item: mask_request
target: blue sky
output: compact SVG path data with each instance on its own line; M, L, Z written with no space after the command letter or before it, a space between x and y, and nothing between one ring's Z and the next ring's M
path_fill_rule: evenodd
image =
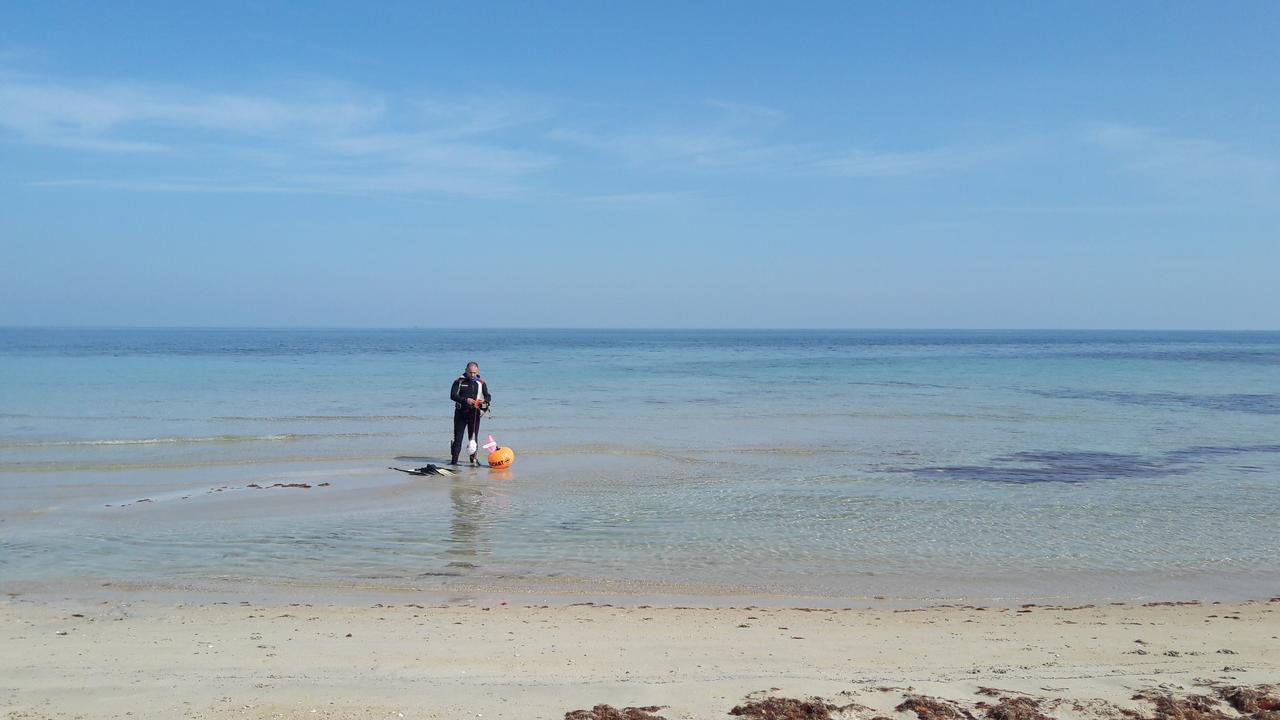
M1280 4L1272 3L448 3L0 3L0 324L222 326L1280 328Z

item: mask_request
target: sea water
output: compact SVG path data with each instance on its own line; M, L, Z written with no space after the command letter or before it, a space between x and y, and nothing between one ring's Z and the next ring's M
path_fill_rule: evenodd
M843 603L874 598L1233 599L1280 595L1280 333L989 331L790 331L4 329L0 331L0 585L12 589L67 586L342 588L468 593L819 598ZM451 380L473 359L493 391L493 409L480 428L517 453L509 471L465 470L455 477L415 477L388 470L446 460L452 427Z

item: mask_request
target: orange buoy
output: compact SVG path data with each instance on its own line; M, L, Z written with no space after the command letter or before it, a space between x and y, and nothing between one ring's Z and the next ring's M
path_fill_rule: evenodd
M504 468L509 466L514 460L514 453L510 447L498 447L488 455L487 461L490 468Z

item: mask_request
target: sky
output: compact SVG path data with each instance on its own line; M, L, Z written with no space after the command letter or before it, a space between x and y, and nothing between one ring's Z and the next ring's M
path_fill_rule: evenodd
M1280 329L1280 2L542 2L536 3L316 2L0 2L0 325L142 326L988 328Z

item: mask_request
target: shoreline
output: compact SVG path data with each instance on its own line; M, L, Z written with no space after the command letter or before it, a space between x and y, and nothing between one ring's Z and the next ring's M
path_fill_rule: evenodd
M108 598L115 601L207 604L216 602L295 603L347 606L414 603L440 605L512 604L517 605L600 605L727 609L750 606L785 609L804 608L830 610L913 610L958 607L1013 609L1022 607L1067 608L1086 606L1244 605L1280 601L1280 586L1243 597L1224 593L1210 594L1191 592L1212 585L1201 579L1181 593L1130 593L1116 597L1091 593L1014 592L991 594L944 593L912 595L862 595L789 592L781 588L772 591L750 586L712 586L660 581L589 579L572 585L563 581L542 584L523 582L500 583L486 577L464 578L452 584L402 585L387 582L329 581L318 582L229 578L192 583L156 583L103 577L48 581L25 580L0 582L0 595L49 602Z
M834 717L914 719L912 712L894 710L907 696L926 695L974 708L983 687L1043 701L1045 715L1056 720L1115 719L1128 710L1148 718L1152 707L1134 693L1211 694L1216 686L1274 684L1280 675L1280 597L1264 602L992 608L964 607L836 609L756 606L702 608L586 603L551 605L492 602L460 604L321 604L203 599L193 603L102 595L69 600L20 596L0 599L0 669L11 720L66 718L461 718L557 718L604 703L618 708L660 706L657 715L669 719L719 717L750 699L823 697L836 706L857 705Z
M1153 603L1236 604L1268 601L1280 595L1280 585L1259 581L1258 577L1198 575L1155 583L1148 578L1106 575L1075 578L1073 590L1064 590L1065 579L1020 578L959 582L937 577L872 578L863 592L825 592L782 584L718 584L640 578L576 577L515 577L502 573L463 571L452 577L316 579L246 577L231 575L190 580L181 576L159 582L146 578L123 578L116 574L40 578L16 577L0 580L0 594L48 601L107 596L123 601L208 602L216 600L263 602L306 602L314 604L416 603L495 603L567 605L588 602L607 604L722 608L749 605L784 608L803 607L830 609L915 609L951 606L1016 607L1029 604L1045 607L1071 607L1083 605L1140 605Z

